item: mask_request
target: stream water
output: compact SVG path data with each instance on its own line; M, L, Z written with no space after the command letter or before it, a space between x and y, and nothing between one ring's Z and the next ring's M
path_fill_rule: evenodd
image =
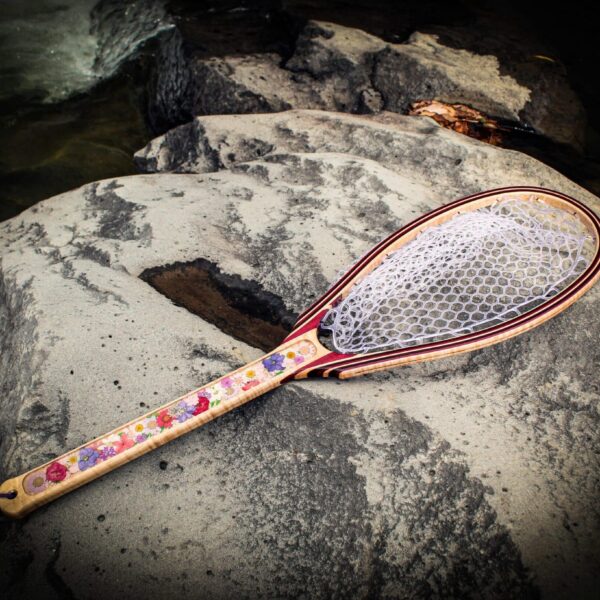
M0 143L3 149L0 161L0 219L10 217L39 200L99 178L134 173L131 153L150 138L143 114L144 44L173 25L163 0L139 0L127 2L120 0L4 0L0 17Z
M515 3L473 5L470 1L443 6L429 1L398 3L381 0L296 0L206 1L201 3L181 0L2 0L0 18L0 220L10 217L38 201L96 179L135 173L132 154L156 134L149 125L146 115L148 78L152 65L155 38L176 24L193 30L207 55L243 51L260 51L266 25L275 13L328 20L363 28L392 42L403 42L416 28L469 22L484 15L503 27L527 24L533 35L552 45L555 59L565 63L571 82L587 109L590 120L585 156L577 155L553 146L543 139L509 140L507 145L521 149L554 166L585 187L600 194L600 147L595 109L600 96L593 76L598 51L586 29L595 27L583 4L576 16L527 13ZM288 33L270 27L269 41L283 53L290 42Z

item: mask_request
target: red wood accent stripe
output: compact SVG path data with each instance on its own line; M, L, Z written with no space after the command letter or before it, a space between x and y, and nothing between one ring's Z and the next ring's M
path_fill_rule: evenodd
M284 339L282 343L288 342L297 337L313 329L317 329L321 321L327 312L328 311L324 309L317 314L309 321L299 328L294 330Z
M293 380L298 372L303 372L309 369L308 376L312 376L313 373L320 370L315 370L315 368L323 364L329 364L338 360L353 356L349 354L343 354L332 351L328 354L323 356L306 365L302 365L299 369L291 373L281 381L281 384Z

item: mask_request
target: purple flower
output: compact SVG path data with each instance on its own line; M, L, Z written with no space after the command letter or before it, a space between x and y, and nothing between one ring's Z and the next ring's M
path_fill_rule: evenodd
M284 355L276 353L262 360L262 364L269 372L273 372L283 370L284 368L283 364L284 360Z
M113 446L104 446L100 451L99 455L99 459L103 461L106 460L111 457L116 455L116 452Z
M183 423L194 415L195 405L188 405L184 400L178 403L173 415L179 423Z
M83 448L79 454L78 466L80 471L83 471L94 466L101 455L93 448Z
M135 439L136 443L140 443L144 442L147 438L148 437L146 434L140 433L142 434L138 434Z

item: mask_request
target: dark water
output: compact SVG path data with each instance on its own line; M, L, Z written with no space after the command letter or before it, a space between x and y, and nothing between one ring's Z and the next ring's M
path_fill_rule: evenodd
M132 154L165 127L149 121L147 114L148 97L156 46L161 35L175 24L208 56L274 50L285 56L293 48L294 36L303 19L316 18L361 28L392 42L404 42L413 31L438 26L466 27L485 36L486 29L526 37L532 49L564 64L571 84L586 108L589 122L585 149L583 155L535 136L516 136L505 143L534 155L592 191L600 195L600 119L596 107L600 105L600 85L596 74L599 56L597 12L593 4L578 4L571 12L554 12L513 2L503 3L460 2L454 3L365 1L282 1L223 2L90 0L11 0L1 3L0 24L0 219L6 219L38 201L96 179L135 173Z
M85 0L4 0L0 7L0 195L0 219L8 218L40 200L99 178L134 173L131 154L152 136L145 122L145 76L148 72L151 40L170 26L164 3L154 0L132 2Z

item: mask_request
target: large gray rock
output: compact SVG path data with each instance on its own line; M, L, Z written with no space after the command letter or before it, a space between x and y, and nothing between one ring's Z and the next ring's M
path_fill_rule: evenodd
M449 133L430 119L404 116L385 111L364 119L358 116L315 110L291 110L272 114L259 114L199 117L156 138L135 154L136 165L144 172L204 173L211 172L273 153L292 152L323 152L350 153L374 160L393 170L405 172L421 182L434 181L455 196L482 189L480 175L474 176L472 168L485 173L485 187L496 187L530 180L534 171L539 178L541 163L518 152L506 150L499 153L497 148ZM544 167L544 177L553 172ZM497 168L498 161L502 161L502 168ZM402 135L391 135L392 130Z
M319 598L460 598L592 597L598 585L599 475L598 351L600 290L597 286L573 307L540 328L505 343L475 353L342 382L312 380L290 384L33 513L23 522L4 525L0 552L2 586L14 597L93 598L128 594L156 598L304 597ZM148 267L201 258L283 299L286 308L297 312L325 289L338 271L380 239L420 213L471 192L509 183L543 185L569 193L598 210L600 201L536 160L471 140L424 120L385 113L374 117L293 111L271 116L208 117L199 120L205 137L189 167L215 173L142 175L95 183L46 201L0 226L1 454L3 478L26 470L147 410L259 356L260 352L170 302L138 277ZM264 149L260 156L243 155L252 138ZM225 160L228 148L238 157Z
M570 87L565 72L557 63L536 59L517 43L511 43L510 51L502 51L501 44L489 45L491 54L457 47L461 39L471 43L470 36L461 30L444 29L439 34L416 32L403 44L393 44L360 30L324 21L309 21L299 34L292 55L285 60L275 52L234 56L205 57L187 49L178 30L171 32L162 40L152 94L151 113L158 126L179 123L197 115L274 112L295 108L323 109L355 113L376 113L383 110L405 113L416 100L439 100L450 103L465 103L488 114L528 125L553 140L580 149L584 139L585 115L582 105ZM446 45L438 39L442 34L454 44Z

